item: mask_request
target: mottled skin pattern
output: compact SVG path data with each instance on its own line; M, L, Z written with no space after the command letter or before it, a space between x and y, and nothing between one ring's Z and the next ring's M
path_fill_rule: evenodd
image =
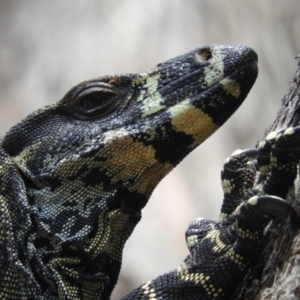
M121 263L123 246L141 217L141 211L159 181L179 163L182 159L223 124L245 99L257 76L257 57L254 51L246 47L206 46L167 61L146 73L108 76L84 82L75 87L60 101L35 112L12 128L2 140L0 150L0 250L0 299L108 299L117 281ZM196 238L190 246L191 254L179 269L162 276L135 291L125 299L220 299L227 291L218 286L216 297L214 289L225 273L236 265L233 261L224 268L217 264L209 269L203 269L207 255L219 256L219 252L202 245L201 239ZM219 238L212 237L209 229L205 240L210 246L215 241L218 249ZM228 226L224 225L225 244L228 239ZM236 225L232 225L233 231L237 232ZM222 229L215 234L222 236ZM242 264L245 271L248 264Z

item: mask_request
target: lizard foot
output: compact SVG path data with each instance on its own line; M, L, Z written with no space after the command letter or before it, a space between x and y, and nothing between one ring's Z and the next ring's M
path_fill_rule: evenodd
M232 213L241 202L247 192L253 188L253 186L257 170L257 163L256 159L259 152L255 149L247 149L245 150L237 150L233 152L231 156L226 159L221 174L221 180L224 196L220 217L220 221L222 220Z
M300 154L300 126L289 128L271 132L268 134L265 140L261 141L257 144L258 154L257 158L258 170L260 173L259 183L255 188L255 194L262 194L275 195L282 198L286 197L288 190L292 185L296 177Z
M257 144L257 149L237 150L225 161L224 168L221 175L224 194L220 222L216 223L203 219L197 219L191 223L186 233L187 242L190 252L179 272L201 274L206 279L205 283L199 284L199 291L207 292L206 299L229 299L234 291L242 282L249 270L255 266L265 246L265 240L266 228L269 222L277 217L286 218L290 217L292 228L300 228L299 218L295 210L284 199L296 176L300 153L300 127L285 129L270 133L265 139ZM211 297L206 286L211 286L219 292L217 297Z

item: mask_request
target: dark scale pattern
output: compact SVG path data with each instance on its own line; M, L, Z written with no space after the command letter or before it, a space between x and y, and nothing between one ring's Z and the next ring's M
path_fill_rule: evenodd
M136 299L203 299L207 300L218 299L237 299L236 290L249 271L254 266L262 252L265 240L264 231L269 221L278 216L291 216L293 226L299 227L299 218L295 211L281 198L263 194L265 189L270 187L269 182L273 183L275 188L269 192L273 195L277 195L278 187L281 183L281 178L276 176L277 170L283 170L288 179L284 183L283 190L287 184L291 186L296 176L292 168L287 172L284 166L298 164L300 156L299 146L300 127L288 129L278 133L272 133L274 138L263 141L258 144L259 151L254 149L235 152L231 157L227 159L224 166L223 175L231 184L223 185L225 196L222 211L224 215L224 208L229 207L221 222L217 223L203 219L196 219L190 225L186 233L187 242L190 253L183 263L177 270L161 276L143 285L122 298L123 300ZM253 166L259 170L264 167L259 162L263 161L260 156L263 148L263 156L267 155L266 147L269 149L269 161L273 160L274 149L285 149L285 160L284 165L280 163L270 165L262 180L255 183L255 176L253 176ZM240 194L240 201L237 201L237 194ZM289 147L291 142L295 147ZM278 138L282 133L284 137ZM238 290L238 294L244 292ZM253 196L249 200L249 195Z
M83 82L72 89L61 101L37 111L12 128L0 143L0 299L81 299L88 300L109 298L118 278L124 244L141 218L141 211L157 184L179 162L224 123L245 99L257 76L257 56L253 50L244 46L214 46L210 45L169 60L146 73L107 76ZM231 216L218 225L211 223L204 231L197 228L197 221L187 235L188 246L191 252L179 269L161 276L136 290L124 299L223 299L235 283L235 278L241 278L251 261L243 252L244 248L256 247L258 239L251 239L244 233L252 228L251 213L257 215L258 230L265 226L265 219L261 222L260 209L243 209L253 204L247 202ZM266 181L272 192L273 175L275 166L270 166L270 176ZM235 262L237 253L243 258L243 269ZM260 205L262 211L267 210L264 205ZM277 207L282 207L282 202L278 202Z

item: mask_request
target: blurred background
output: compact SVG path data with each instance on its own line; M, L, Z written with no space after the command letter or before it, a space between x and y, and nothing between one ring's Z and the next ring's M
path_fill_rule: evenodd
M126 245L120 279L112 298L115 299L146 281L177 267L187 255L184 234L189 222L199 216L217 220L222 200L220 173L224 160L236 149L253 147L274 119L282 97L288 90L296 68L295 56L300 53L300 0L245 1L188 0L151 0L147 1L131 0L74 1L70 0L10 1L0 0L0 135L4 134L11 126L36 109L60 99L73 85L87 79L113 73L133 73L145 71L159 63L197 47L212 43L219 44L247 44L257 51L259 58L259 77L247 100L234 116L212 137L190 155L160 183L143 213L143 218Z

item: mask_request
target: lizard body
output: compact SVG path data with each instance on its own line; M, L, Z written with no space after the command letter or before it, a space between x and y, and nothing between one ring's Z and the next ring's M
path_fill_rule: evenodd
M257 56L252 49L245 47L206 46L167 61L145 73L108 76L83 82L71 89L61 101L41 109L30 115L10 130L1 141L0 156L0 198L1 226L0 293L1 299L109 299L112 290L116 284L121 264L123 246L141 217L141 210L146 204L153 190L161 179L168 173L189 153L222 125L240 105L250 90L257 76ZM162 299L157 296L151 298L151 289L146 285L141 289L146 299ZM163 293L168 295L169 285L160 286ZM183 285L177 292L179 299L186 289ZM173 278L166 275L164 283ZM175 291L170 289L170 300Z

